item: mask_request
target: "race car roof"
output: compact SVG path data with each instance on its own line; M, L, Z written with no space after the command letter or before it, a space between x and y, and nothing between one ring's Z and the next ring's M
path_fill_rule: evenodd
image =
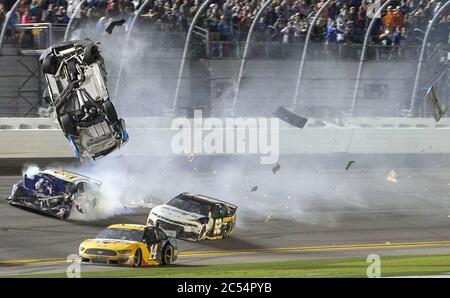
M57 178L58 179L76 184L77 183L81 181L87 181L96 185L99 186L101 185L101 182L92 178L76 173L65 170L57 169L47 169L41 172L44 174L47 174Z
M233 204L217 199L203 195L198 194L194 194L186 192L184 193L182 193L182 195L195 198L201 200L211 203L221 203L227 205L233 209L237 209L237 206Z
M131 224L115 224L108 226L108 228L115 229L130 229L139 230L143 230L147 227L145 225Z

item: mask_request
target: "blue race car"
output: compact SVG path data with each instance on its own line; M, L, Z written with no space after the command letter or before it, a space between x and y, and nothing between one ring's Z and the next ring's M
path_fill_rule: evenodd
M96 207L97 203L101 196L100 188L101 182L91 178L72 172L55 169L47 169L36 174L30 177L24 175L23 181L14 185L11 194L7 200L12 205L32 210L62 219L68 219L74 206L81 214Z

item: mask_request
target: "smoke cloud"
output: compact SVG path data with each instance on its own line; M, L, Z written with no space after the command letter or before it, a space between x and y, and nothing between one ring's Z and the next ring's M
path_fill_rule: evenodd
M69 169L102 181L102 193L101 212L76 217L80 219L93 220L124 213L131 207L148 207L165 202L181 192L205 194L238 205L239 219L268 221L276 219L285 219L311 223L332 224L339 219L339 211L355 208L369 208L377 204L362 193L371 187L373 192L377 184L381 190L387 185L385 178L392 166L378 166L376 173L368 172L375 163L371 157L360 157L348 172L343 169L351 158L347 156L337 156L332 161L327 157L280 157L280 171L273 173L272 166L258 164L257 160L249 157L215 157L179 156L139 157L129 155L127 146L158 147L161 141L149 136L135 137L131 128L129 144L100 160L74 164ZM150 39L139 27L132 36L126 52L123 72L117 95L113 94L125 39L125 31L119 26L112 35L79 29L73 33L73 39L89 37L92 41L101 41L101 48L109 75L109 90L119 115L123 118L156 115L171 105L181 54L179 47L164 52L158 45L164 42L170 43L169 38ZM261 85L261 78L253 86L244 80L241 98L260 98L262 102L268 96L292 94L292 89L281 90L274 87L278 79L274 73L272 84ZM355 75L355 68L347 69L343 66L339 69L342 73L342 81L336 80L333 87L328 80L326 90L317 86L317 90L335 95L346 90L347 94L340 97L348 97L348 90L353 84L348 82L349 78ZM242 99L239 104L240 113L247 114L259 112L258 107L242 105ZM259 75L257 61L252 61L247 70L247 74ZM368 185L360 185L360 175L374 178ZM292 76L282 77L283 85L293 87ZM290 98L286 95L284 103L272 101L273 108L280 104L289 104ZM221 94L230 97L225 101L232 101L231 87ZM393 164L382 157L378 164ZM262 65L270 65L274 69L274 63L261 61ZM330 62L329 72L336 65ZM337 170L329 170L330 163ZM385 207L391 204L395 206L395 202L386 203ZM309 62L307 69L314 66ZM308 105L311 100L301 104ZM397 188L389 191L401 191ZM295 66L290 72L295 73ZM338 115L331 113L331 118ZM266 109L262 114L268 114Z

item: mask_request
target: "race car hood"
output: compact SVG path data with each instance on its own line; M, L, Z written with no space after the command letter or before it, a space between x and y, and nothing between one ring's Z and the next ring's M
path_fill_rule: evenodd
M193 222L197 221L201 218L207 217L206 216L199 214L190 212L174 207L167 205L161 205L153 208L152 211L155 214L167 219L172 220L176 222L185 221L189 221Z
M88 239L84 241L80 244L80 246L86 249L87 248L101 249L122 250L127 249L135 244L139 243L135 241L122 240L118 239L106 239L98 238L96 239Z

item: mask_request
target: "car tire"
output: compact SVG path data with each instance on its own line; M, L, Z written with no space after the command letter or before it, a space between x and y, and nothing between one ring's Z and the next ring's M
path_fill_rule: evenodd
M43 73L54 75L56 74L57 70L58 70L56 66L57 60L55 56L52 54L48 54L43 60L42 65L42 69Z
M198 235L197 241L200 241L204 236L206 232L206 225L203 226L201 231Z
M226 229L224 233L223 239L225 239L229 238L233 230L233 226L230 224L229 224Z
M96 61L98 57L99 51L98 53L98 49L96 45L90 44L92 45L88 45L84 50L84 54L83 63L86 63L84 64L89 65Z
M13 195L13 196L17 198L22 197L24 197L24 191L22 187L17 187Z
M105 114L110 124L113 124L118 122L119 121L117 113L111 101L105 101L103 104Z
M168 244L164 247L164 248L162 252L161 261L162 259L162 265L167 265L171 264L173 257L173 249L172 245Z
M66 136L70 134L73 135L77 135L77 130L69 114L64 114L59 118L61 127L63 130Z
M142 256L141 250L142 249L138 248L135 253L135 254L133 258L133 267L139 267L141 266Z

